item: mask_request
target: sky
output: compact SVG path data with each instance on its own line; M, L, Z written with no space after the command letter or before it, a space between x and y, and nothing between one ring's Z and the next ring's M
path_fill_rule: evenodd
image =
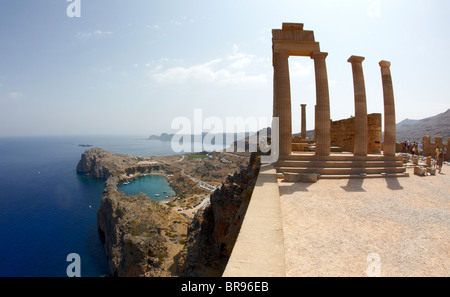
M178 131L170 128L175 118L184 117L194 122L195 110L201 110L202 118L199 123L210 117L219 118L224 124L228 118L272 118L273 80L271 29L281 29L283 22L304 23L304 30L313 30L322 52L328 52L327 63L332 121L354 116L354 97L351 64L346 61L352 54L365 57L363 64L368 113L383 113L383 96L379 60L390 60L396 107L396 120L420 119L439 114L450 108L449 58L450 46L450 1L446 0L307 0L229 0L225 1L183 0L44 0L0 0L0 136L81 135L149 135ZM313 59L305 57L289 57L290 70L293 132L300 132L300 104L307 104L307 129L314 129L315 80Z

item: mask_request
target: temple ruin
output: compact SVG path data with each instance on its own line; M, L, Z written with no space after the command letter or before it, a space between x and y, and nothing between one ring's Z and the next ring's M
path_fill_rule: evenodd
M272 29L273 40L274 93L273 108L273 116L279 118L279 159L275 166L278 172L291 177L297 178L301 175L314 175L319 178L385 177L390 176L408 176L401 157L396 157L396 134L395 107L393 89L390 67L391 63L383 60L379 63L381 70L384 100L384 137L383 150L381 154L381 115L378 128L376 120L369 128L364 78L362 64L365 58L360 56L351 56L348 60L352 67L355 103L355 116L351 125L352 129L352 147L345 147L349 152L334 149L332 145L332 136L334 143L339 143L335 133L332 135L332 123L330 117L330 103L326 62L327 53L320 50L319 43L315 41L314 32L303 29L304 25L299 23L282 23L282 29ZM297 56L308 57L314 60L316 92L314 139L306 139L306 104L301 104L301 137L292 137L292 119L289 65L288 60L290 56Z

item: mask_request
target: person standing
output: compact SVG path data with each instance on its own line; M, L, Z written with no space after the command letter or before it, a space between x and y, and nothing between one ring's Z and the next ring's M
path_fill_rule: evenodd
M444 150L440 149L437 162L438 166L439 173L441 173L443 163L444 153L443 155L443 151Z
M439 153L439 146L437 146L435 153L436 167L437 168L438 168L438 164L437 164Z
M444 147L443 152L443 160L446 161L447 147Z

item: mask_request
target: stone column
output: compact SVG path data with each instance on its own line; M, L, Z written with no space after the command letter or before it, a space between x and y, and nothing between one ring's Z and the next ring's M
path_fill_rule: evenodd
M331 139L330 138L330 115L329 94L327 72L325 60L328 54L323 52L314 52L311 57L314 61L315 69L316 91L316 117L315 121L316 125L315 127L316 155L327 156L330 154Z
M385 156L395 156L396 150L396 130L395 107L393 89L391 74L390 69L391 63L387 61L381 61L379 64L381 68L382 79L384 100L384 141L383 150Z
M354 155L359 156L367 156L368 150L368 125L367 110L366 97L365 84L363 72L362 63L365 58L357 56L351 56L348 60L352 65L353 79L354 85L355 107L355 132L354 151Z
M301 104L301 138L302 140L306 139L306 104Z
M289 66L288 61L289 55L286 53L274 53L274 82L275 110L274 114L279 117L279 148L280 156L292 154L292 135L291 112L291 98L290 89Z

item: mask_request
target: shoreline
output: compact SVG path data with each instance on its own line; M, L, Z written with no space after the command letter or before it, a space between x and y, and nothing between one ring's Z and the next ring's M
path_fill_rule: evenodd
M86 174L92 178L105 180L105 186L100 207L97 213L97 224L111 271L112 276L179 276L178 267L184 266L184 261L183 251L188 238L189 231L199 211L205 210L210 203L209 196L232 175L249 164L249 160L240 156L234 156L226 155L231 162L223 162L224 153L213 153L207 158L190 158L185 155L140 157L121 154L116 154L97 148L90 148L84 152L77 166L77 173ZM133 182L139 178L152 175L157 175L165 178L176 195L161 201L156 201L146 194L127 195L117 187L125 182ZM204 189L201 185L209 185L212 189Z

